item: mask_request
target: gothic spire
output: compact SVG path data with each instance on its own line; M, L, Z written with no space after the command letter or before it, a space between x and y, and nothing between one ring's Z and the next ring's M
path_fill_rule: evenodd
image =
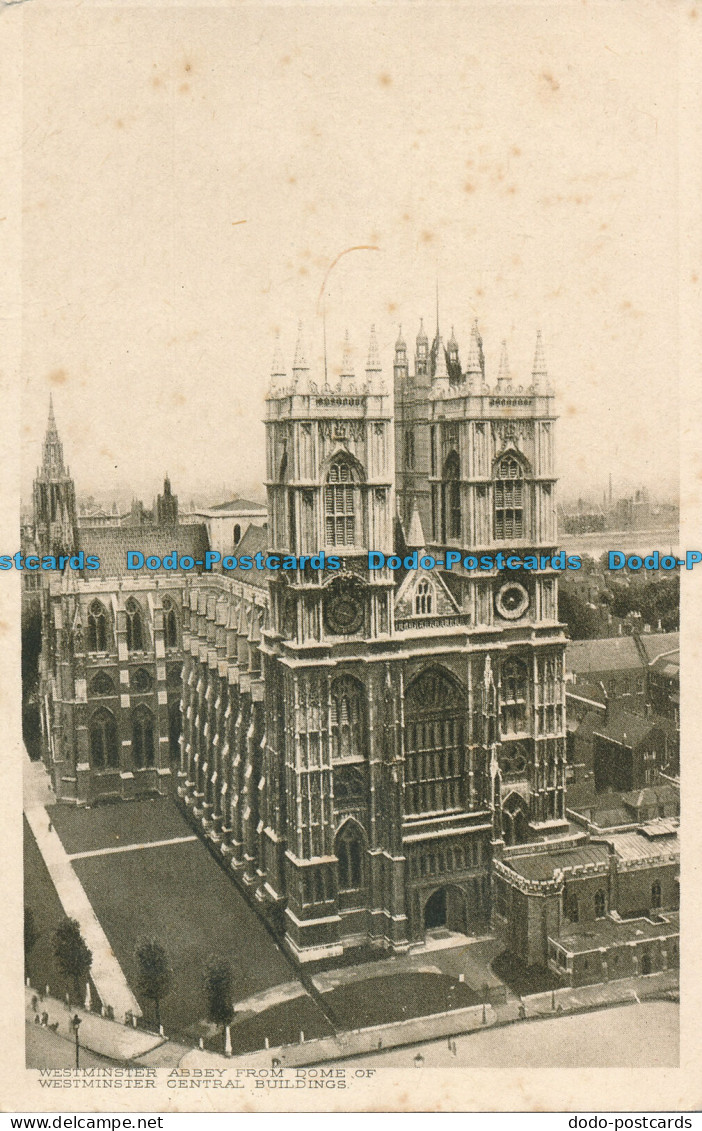
M305 355L305 351L303 343L303 328L301 320L298 324L298 336L293 364L293 376L297 379L303 374L309 372L309 366Z
M480 337L478 327L477 319L475 319L472 326L466 372L467 376L472 379L482 379L482 369L480 353Z
M510 379L509 368L509 364L507 350L507 344L504 338L501 345L501 351L498 375L498 385L508 384Z
M43 445L43 471L50 475L61 475L65 474L63 458L63 449L58 432L54 413L53 398L50 393L49 412L45 437Z
M366 368L366 372L369 377L373 374L381 372L382 369L375 329L375 325L371 325L368 357Z
M342 363L340 374L341 378L355 378L354 370L348 330L345 333Z
M407 538L407 547L410 549L424 549L427 544L418 508L417 501L415 496L413 501L413 505Z
M547 381L548 375L542 338L541 330L539 329L537 334L534 361L532 371L533 384L538 387L542 381Z
M278 378L285 377L286 373L282 353L280 342L280 335L278 331L276 334L273 360L271 367L271 377L274 382Z

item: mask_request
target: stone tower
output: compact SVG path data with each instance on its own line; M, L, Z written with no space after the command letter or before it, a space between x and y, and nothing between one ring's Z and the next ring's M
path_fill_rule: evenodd
M38 468L33 489L33 512L35 537L39 554L57 557L74 553L77 537L77 526L74 482L70 476L70 470L64 466L63 447L56 426L52 398L50 398L49 415L43 446L42 465Z

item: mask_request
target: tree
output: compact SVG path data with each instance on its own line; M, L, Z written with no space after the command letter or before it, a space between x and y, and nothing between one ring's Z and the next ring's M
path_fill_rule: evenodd
M54 953L59 969L72 985L76 999L82 1004L85 986L92 964L92 954L81 935L79 922L67 917L56 928L53 935Z
M25 972L29 956L39 937L39 932L36 926L33 912L30 907L25 906L24 911L24 938Z
M138 942L135 952L135 956L137 963L137 988L147 998L154 1001L157 1027L161 1028L161 1019L160 1008L161 1002L168 994L172 985L173 973L166 950L157 939L143 939Z
M226 1046L226 1029L234 1017L233 1000L233 978L231 966L226 960L213 958L209 961L204 972L205 990L207 1002L207 1015L209 1020L222 1026Z

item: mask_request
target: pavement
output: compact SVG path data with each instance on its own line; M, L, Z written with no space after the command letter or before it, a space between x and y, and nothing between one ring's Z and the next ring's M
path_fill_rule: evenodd
M78 921L82 935L92 954L91 978L103 1004L111 1006L117 1019L123 1021L128 1013L141 1017L142 1012L86 894L47 812L46 804L56 802L47 780L48 776L42 764L31 761L25 749L24 784L24 812L66 916Z

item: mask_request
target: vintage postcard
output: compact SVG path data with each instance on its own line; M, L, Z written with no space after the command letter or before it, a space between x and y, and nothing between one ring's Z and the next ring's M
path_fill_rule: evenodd
M5 2L0 21L5 166L0 207L4 487L1 556L4 907L1 1107L4 1112L387 1111L693 1111L700 1108L699 654L702 562L699 351L700 23L697 1L601 3L84 3Z

